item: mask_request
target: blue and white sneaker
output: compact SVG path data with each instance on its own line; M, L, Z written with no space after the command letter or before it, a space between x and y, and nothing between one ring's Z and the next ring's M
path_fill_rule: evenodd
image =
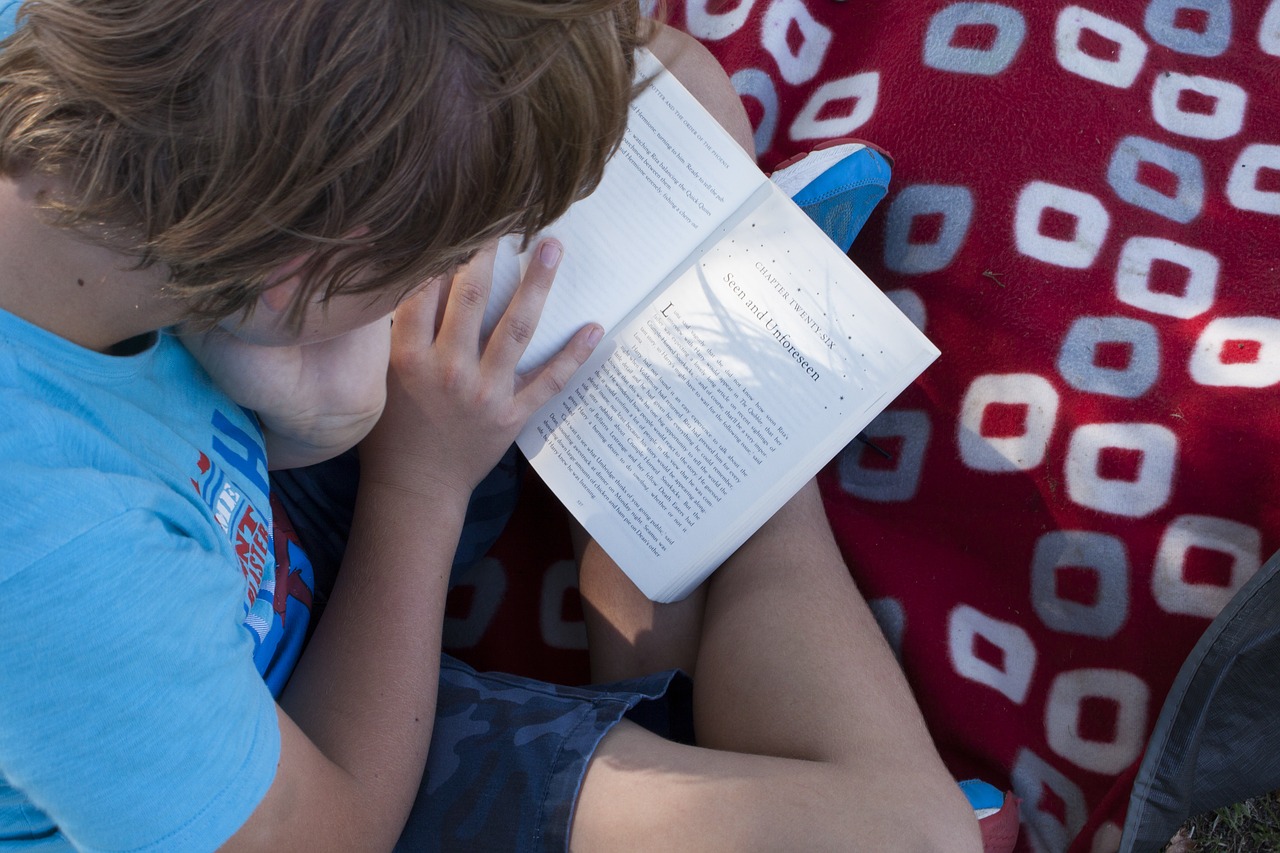
M860 140L841 138L821 143L813 149L784 161L769 178L792 199L846 254L877 203L886 195L891 175L891 158L884 152ZM893 458L887 451L872 442L865 433L860 433L856 439L888 459Z
M814 149L785 161L772 173L771 178L846 254L877 203L886 196L893 163L888 155L864 142L852 139L835 139L821 144ZM981 780L969 779L958 783L973 809L980 826L985 853L1012 853L1019 831L1018 799L1010 792L1005 792ZM888 456L861 434L858 438Z
M958 783L973 809L981 830L984 853L1010 853L1014 848L1019 834L1019 815L1017 798L1010 792L1003 792L994 786L980 780L970 779Z
M891 160L885 153L863 141L845 138L826 141L809 151L787 160L772 172L771 178L846 253L877 203L886 195L891 175Z

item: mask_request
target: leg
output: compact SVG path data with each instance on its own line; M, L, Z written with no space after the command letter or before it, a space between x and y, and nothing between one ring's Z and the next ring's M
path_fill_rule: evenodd
M597 684L613 682L670 669L681 669L692 677L696 670L697 656L707 585L703 584L684 600L672 604L656 605L640 593L621 570L575 522L573 528L574 549L579 567L579 589L583 603L592 681Z
M585 603L594 677L611 680L677 666L694 673L694 710L698 747L672 743L624 721L605 736L588 767L573 820L571 842L574 850L916 850L981 851L974 813L938 758L904 678L838 553L815 484L809 484L690 598L671 606L650 603L594 543L580 543L581 589ZM668 30L655 39L653 51L749 152L752 148L750 129L742 105L713 59L686 38Z
M576 527L574 545L580 568L580 585L585 609L592 678L595 682L609 682L676 667L694 675L705 593L705 586L680 603L659 608L648 601L582 531ZM649 46L656 57L689 90L746 151L754 153L754 141L746 111L718 63L704 47L682 32L660 26Z
M688 733L664 723L681 722L688 709L688 682L671 674L652 676L607 690L567 687L494 672L480 672L444 654L441 659L438 699L425 772L413 807L395 850L399 853L470 850L527 853L568 849L570 817L586 766L600 739L626 715L634 715L661 733L676 736Z
M637 596L631 583L607 560L585 560L591 570L581 575L581 589L585 603L593 679L597 684L669 668L678 668L694 675L705 591L701 588L678 606L655 608L642 596ZM876 202L884 196L889 174L888 158L862 143L852 144L852 140L834 140L816 148L810 155L793 158L771 177L846 252ZM740 100L709 53L689 37L666 28L652 42L653 51L747 151L753 148L751 129ZM588 541L585 532L575 527L575 552L581 567L585 548L598 547Z
M830 535L816 487L812 482L709 579L696 665L694 712L699 747L679 746L624 723L606 736L588 769L573 826L573 849L730 850L981 850L978 828L971 809L938 758L904 679L877 626L855 588ZM608 558L589 549L590 560ZM599 569L584 564L587 575Z

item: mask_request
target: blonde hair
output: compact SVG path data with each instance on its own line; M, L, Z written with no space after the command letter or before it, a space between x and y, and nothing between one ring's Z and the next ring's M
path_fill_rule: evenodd
M0 49L0 172L13 175L31 170L64 176L74 194L50 205L59 225L107 234L103 241L147 264L167 264L175 295L188 299L194 316L212 319L251 309L274 268L309 252L299 306L317 296L409 287L448 271L496 235L540 230L595 185L623 132L633 87L633 53L646 34L632 0L26 0L17 32Z

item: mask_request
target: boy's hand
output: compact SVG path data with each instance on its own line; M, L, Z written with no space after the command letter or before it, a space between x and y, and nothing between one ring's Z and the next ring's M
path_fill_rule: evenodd
M562 388L590 354L604 332L596 323L581 329L562 350L537 369L519 376L514 368L532 336L555 274L562 250L557 241L542 242L512 300L487 341L482 339L481 325L490 290L496 242L455 273L450 281L435 279L397 308L393 328L387 404L383 416L361 447L361 483L375 480L418 492L424 489L443 490L465 501L474 487L502 456L533 413Z
M354 446L369 432L381 414L386 395L385 380L390 348L390 319L383 319L322 342L291 346L262 346L248 343L219 328L199 334L181 334L182 341L221 388L239 404L256 412L265 432L269 467L279 469L309 465L331 458Z

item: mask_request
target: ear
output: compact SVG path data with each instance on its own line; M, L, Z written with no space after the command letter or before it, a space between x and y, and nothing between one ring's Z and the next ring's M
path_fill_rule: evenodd
M262 291L259 298L266 309L275 314L282 314L290 308L301 284L301 279L298 274L309 258L305 253L289 260L273 271L268 277L268 287Z
M301 285L300 271L313 258L314 252L305 252L291 258L272 271L267 278L267 288L261 293L260 298L264 307L275 314L282 314L290 308ZM344 240L357 240L368 234L370 229L361 225L344 235Z
M274 314L284 314L292 304L301 283L299 277L292 276L272 286L261 292L259 297L262 304L267 310Z

